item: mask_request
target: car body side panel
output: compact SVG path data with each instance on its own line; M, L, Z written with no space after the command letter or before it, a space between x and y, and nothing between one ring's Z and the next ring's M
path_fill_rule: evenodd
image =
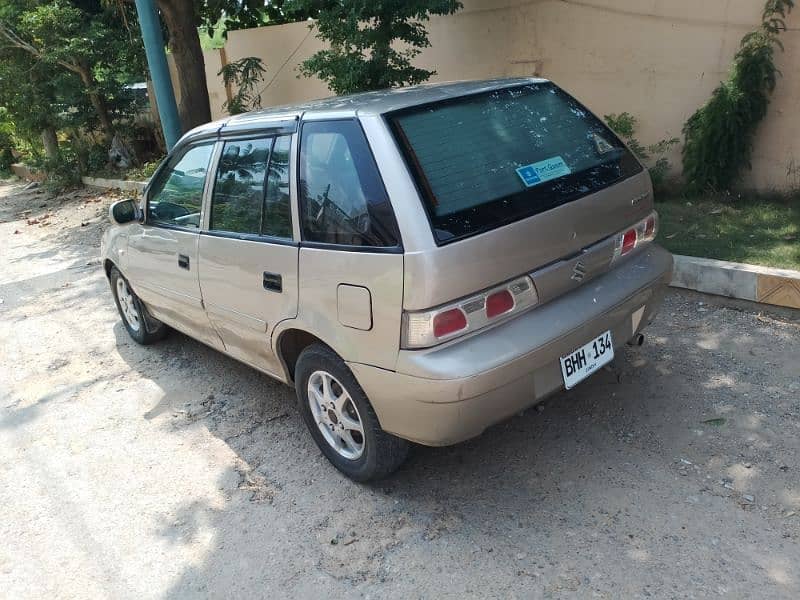
M221 342L212 327L203 305L198 278L198 246L199 236L197 232L144 225L133 225L129 233L128 240L129 263L126 275L138 296L143 300L154 317L212 346L219 347ZM181 256L188 257L188 269L180 267L178 261Z
M270 338L276 322L296 316L298 282L297 277L298 249L296 245L246 240L202 234L200 238L200 280L204 304L210 320L223 340L230 355L270 373L281 373L281 366L271 347ZM281 291L264 288L264 273L273 273L281 278Z
M387 369L394 369L398 354L402 311L403 255L399 253L380 253L347 251L325 248L300 247L299 264L299 305L297 322L292 325L319 337L328 344L345 360L361 362ZM340 284L367 288L371 299L372 325L368 330L358 329L341 324L337 316Z
M109 227L104 233L101 239L101 259L104 261L109 260L125 275L128 268L128 232L137 224L129 224L127 225Z

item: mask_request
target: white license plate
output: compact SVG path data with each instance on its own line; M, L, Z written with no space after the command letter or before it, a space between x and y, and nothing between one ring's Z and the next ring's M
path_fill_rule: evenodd
M560 358L561 367L566 389L570 389L613 360L614 356L614 350L610 331L607 331L564 357Z

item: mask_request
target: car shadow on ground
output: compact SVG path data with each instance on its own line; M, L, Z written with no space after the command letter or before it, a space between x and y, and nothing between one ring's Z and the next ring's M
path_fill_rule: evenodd
M215 531L214 545L201 564L182 573L169 595L177 597L196 589L211 595L234 594L245 580L302 597L303 593L345 593L354 586L378 592L383 584L404 585L422 595L440 592L447 573L478 569L486 579L455 585L445 595L563 589L583 593L670 593L672 581L688 576L742 587L767 585L781 593L797 590L797 525L780 520L782 513L800 501L800 487L795 476L775 479L775 464L798 460L797 405L788 397L779 400L792 417L765 416L750 396L754 387L741 382L741 372L761 367L714 359L722 348L739 348L744 341L735 329L714 331L702 325L660 327L648 346L621 351L614 365L574 391L557 394L542 406L491 428L475 439L450 448L414 447L408 460L394 476L371 485L354 484L335 471L317 450L295 408L293 390L178 333L148 349L118 343L119 353L131 367L165 391L158 403L145 409L141 417L174 429L202 426L236 453L234 487L223 510L187 498L180 532L166 526L162 534L176 543L189 543L192 523ZM734 522L757 520L763 537L729 551L720 566L709 559ZM409 580L408 567L416 563L430 578ZM626 566L621 572L604 563L612 555ZM757 577L740 570L755 563L761 570ZM119 323L113 330L119 342L128 336ZM309 584L308 568L318 573L318 584ZM220 476L221 485L234 474L227 472Z

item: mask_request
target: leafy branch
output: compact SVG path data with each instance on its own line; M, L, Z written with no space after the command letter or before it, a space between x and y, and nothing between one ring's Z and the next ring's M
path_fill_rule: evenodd
M236 87L236 92L223 105L223 109L232 115L238 114L256 109L261 108L261 91L257 90L257 86L263 79L263 75L266 71L261 59L257 57L247 57L225 65L217 74L222 76L225 88Z

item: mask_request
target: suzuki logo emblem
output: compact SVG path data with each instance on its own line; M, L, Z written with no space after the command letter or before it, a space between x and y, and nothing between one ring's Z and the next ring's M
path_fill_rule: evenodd
M577 282L581 282L585 277L587 273L585 265L579 260L574 267L571 279Z

